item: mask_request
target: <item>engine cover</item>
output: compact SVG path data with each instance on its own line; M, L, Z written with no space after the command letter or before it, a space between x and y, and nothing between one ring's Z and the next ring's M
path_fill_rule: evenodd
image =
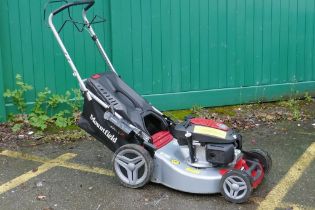
M230 163L234 160L235 156L234 145L232 144L207 144L206 147L205 156L206 154L206 160L211 163L215 165L226 165Z
M185 134L188 132L192 134L192 140L197 141L203 144L211 143L216 144L235 144L236 141L239 149L241 146L241 139L240 135L233 130L224 125L225 124L218 123L212 120L196 118L194 118L178 124L172 129L172 133L175 138L177 138L180 145L187 145L187 140Z

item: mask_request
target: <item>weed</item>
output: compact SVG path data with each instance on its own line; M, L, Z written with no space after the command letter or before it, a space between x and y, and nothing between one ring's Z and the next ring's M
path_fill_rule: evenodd
M34 113L30 113L32 114L29 114L29 122L31 126L41 130L45 130L47 127L48 120L51 119L45 114L43 114L39 115Z
M203 107L198 105L194 105L191 109L192 112L194 113L198 113L202 111L203 111L204 108Z
M13 103L17 108L20 113L25 113L26 109L26 106L25 93L33 89L33 87L28 84L24 82L21 75L17 74L16 77L16 83L17 89L11 90L9 90L9 89L5 91L4 96L6 98L11 98Z
M60 128L64 128L68 126L69 125L73 124L73 119L66 116L70 113L69 112L68 110L63 110L65 111L61 111L54 115L53 118L56 121L54 121L56 126Z
M72 94L73 92L74 98L72 100L68 100L67 102L68 104L71 108L73 113L79 112L82 105L83 98L82 95L81 91L78 89L72 89Z
M13 103L22 114L15 115L11 115L10 118L14 124L11 131L15 132L19 131L23 126L23 125L28 124L33 127L41 131L45 130L50 126L55 126L59 128L64 128L71 125L75 125L76 115L70 113L76 113L79 111L82 104L82 98L80 90L73 89L72 92L68 91L63 95L54 94L47 88L37 94L34 105L30 114L25 114L26 110L26 101L24 96L26 92L32 90L33 87L23 82L22 76L18 75L16 77L16 83L18 88L14 90L7 90L4 95L7 98L12 99Z
M23 125L19 123L15 124L14 124L12 128L11 128L13 133L16 133L20 131Z
M314 100L311 95L307 92L306 92L304 96L306 102L309 103L313 102Z
M302 115L301 110L300 112L300 107L299 100L295 99L296 98L292 98L286 101L283 101L279 103L280 105L288 108L292 114L292 119L295 120L300 120Z

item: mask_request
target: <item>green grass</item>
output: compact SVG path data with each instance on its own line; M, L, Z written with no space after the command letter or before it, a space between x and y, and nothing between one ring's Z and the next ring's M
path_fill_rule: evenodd
M174 118L178 120L184 120L185 116L190 115L192 115L192 110L176 110L172 111L168 111L164 112L165 115L171 118Z
M211 108L207 108L208 112L213 113L218 113L216 114L231 116L231 117L236 115L236 114L235 110L239 108L241 106L224 106L222 107L217 107Z

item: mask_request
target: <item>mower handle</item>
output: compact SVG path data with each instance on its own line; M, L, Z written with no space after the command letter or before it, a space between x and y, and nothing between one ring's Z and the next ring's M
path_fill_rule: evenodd
M57 9L52 12L53 15L55 15L61 12L66 9L70 8L70 7L79 5L83 5L87 4L87 5L84 9L85 13L87 11L94 5L95 1L96 0L80 0L82 1L77 1L66 4Z

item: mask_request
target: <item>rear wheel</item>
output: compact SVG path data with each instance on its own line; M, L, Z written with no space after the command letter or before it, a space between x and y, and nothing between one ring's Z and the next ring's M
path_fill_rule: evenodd
M220 183L221 193L225 198L227 200L233 203L243 203L247 201L252 192L251 179L251 178L246 172L242 171L234 170L232 170L223 175L223 176Z
M131 188L139 188L143 186L150 181L153 170L153 162L152 158L147 150L140 146L135 144L128 144L119 148L115 153L113 159L113 168L117 178L118 178L122 185Z
M248 151L245 153L247 157L245 158L253 159L257 159L261 164L264 170L264 173L267 174L269 173L272 166L272 160L270 155L265 151L261 149L253 149L249 151Z

